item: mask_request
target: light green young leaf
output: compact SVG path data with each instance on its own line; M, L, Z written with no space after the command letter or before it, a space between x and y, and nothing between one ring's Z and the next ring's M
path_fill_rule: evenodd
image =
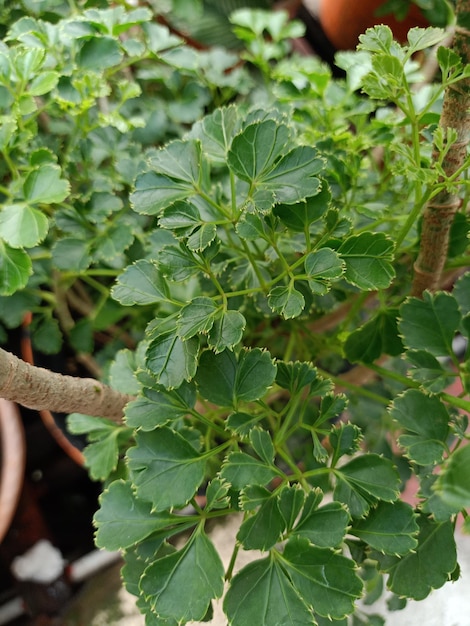
M121 480L111 482L109 487L103 491L99 499L100 507L94 516L94 522L97 528L96 541L97 546L110 551L127 548L141 541L154 532L165 528L179 522L183 518L167 513L156 513L151 511L151 504L137 498L134 493L130 484Z
M228 618L230 626L245 626L249 625L264 626L270 626L277 624L284 626L317 626L313 614L291 582L277 559L268 558L261 560L255 561L244 567L233 579L224 600L224 610Z
M178 433L166 427L162 427L150 432L138 432L136 436L136 446L129 449L127 453L128 463L132 481L136 488L137 496L152 503L155 510L160 511L174 507L184 507L193 496L204 479L206 462L184 437Z
M427 465L436 464L440 462L446 449L446 441L448 436L450 419L447 409L438 397L427 395L417 389L410 389L395 399L390 410L391 416L407 431L398 438L399 444L405 448L409 458L419 465Z
M446 38L446 30L439 28L434 28L430 27L426 28L422 28L414 27L409 30L407 37L409 46L408 53L410 55L440 43Z
M461 320L461 314L456 299L451 295L444 292L433 294L425 291L422 299L410 298L401 306L398 326L403 338L405 346L410 349L425 350L435 356L453 356L452 341Z
M384 502L379 502L377 506L371 510L366 518L356 521L349 532L363 540L373 548L386 554L395 555L404 555L415 549L418 543L417 536L419 529L416 519L416 515L410 505L400 500L394 503Z
M197 367L197 360L199 352L199 341L196 336L184 341L175 333L177 332L172 330L161 334L151 340L146 353L147 363L148 368L156 378L158 383L169 389L177 388L185 381L189 381L194 377Z
M292 538L287 544L282 558L282 562L295 588L304 601L319 615L333 619L341 619L353 612L355 602L362 594L363 583L357 574L355 562L337 553L333 549L314 547L306 540L298 538Z
M208 345L215 353L219 353L223 351L227 348L231 349L237 345L241 341L246 324L245 317L238 311L232 310L228 310L220 313L216 318L208 334Z
M305 306L305 299L301 292L296 289L294 281L290 281L288 285L284 286L278 286L273 288L268 295L268 303L271 309L286 319L297 317L301 314Z
M447 460L435 484L435 489L438 494L448 505L461 509L470 507L470 445L466 445L454 451Z
M59 73L55 71L50 70L41 73L34 77L30 84L28 88L28 93L32 96L41 96L53 90L56 86L58 82L60 77Z
M417 519L420 529L418 537L418 546L411 552L402 557L390 556L383 556L379 553L373 555L379 562L379 568L389 574L387 585L391 591L400 596L421 600L427 597L432 590L442 587L449 579L457 564L456 555L456 549L452 522L437 523L429 518L423 516Z
M134 395L140 391L140 386L134 372L137 370L136 353L128 349L123 349L118 351L109 368L109 372L110 384L116 389L123 393Z
M26 178L23 185L23 191L27 202L34 203L42 203L49 204L62 202L68 196L70 189L69 182L61 177L61 170L59 166L51 164L43 164L29 173Z
M337 251L346 264L345 277L347 281L363 290L383 289L389 286L395 274L392 264L394 243L382 233L364 232L364 233L347 238Z
M208 610L211 600L220 597L223 592L224 585L223 581L224 573L223 565L217 552L208 537L201 529L197 529L183 548L177 552L156 560L145 571L140 584L141 591L154 611L160 618L174 620L181 624L191 621L202 621Z
M128 266L118 278L116 283L113 287L111 292L114 299L118 301L125 306L131 306L136 304L143 305L153 304L164 301L168 298L168 288L166 283L155 264L145 259L140 259L132 265Z
M39 244L47 235L49 224L47 217L37 209L27 205L18 203L19 204L8 205L4 207L0 214L0 235L12 248L33 247Z
M22 250L13 248L0 240L0 295L8 296L25 287L32 272L32 263L29 255Z

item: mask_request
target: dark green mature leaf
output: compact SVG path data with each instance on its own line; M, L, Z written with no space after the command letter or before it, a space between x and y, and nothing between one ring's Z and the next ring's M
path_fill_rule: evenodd
M155 613L161 618L175 620L179 623L203 620L208 610L211 600L220 597L223 592L223 585L224 569L219 556L213 545L203 530L198 528L183 548L172 554L156 560L145 571L140 584L141 590Z
M145 431L150 431L169 422L182 418L192 410L196 401L196 391L194 383L183 382L178 388L169 391L164 388L154 389L144 389L144 397L139 398L129 403L125 409L126 423L130 426L136 428L140 428Z
M305 500L305 492L300 484L297 483L292 485L286 484L282 489L279 495L279 508L286 524L286 529L288 532L292 529L296 522Z
M305 299L301 292L295 289L295 282L291 281L287 286L278 286L273 288L268 295L268 303L271 309L286 319L297 317L301 314L305 306Z
M379 562L380 569L388 573L389 577L387 585L394 593L400 596L421 600L428 596L431 591L440 587L448 581L457 564L456 557L456 549L452 522L437 523L428 518L422 516L418 520L420 530L418 538L418 546L411 552L402 557L388 556L383 556L379 553L373 555Z
M418 390L411 389L395 399L390 410L391 415L407 432L401 435L398 440L399 444L405 448L410 459L420 465L426 465L435 464L440 462L446 449L446 441L449 431L449 414L443 403L435 396L429 396Z
M232 138L237 131L241 121L237 108L233 105L228 107L216 109L212 114L207 116L202 120L194 124L187 137L200 140L204 153L208 158L217 163L225 163Z
M221 477L231 484L235 489L240 490L249 485L259 485L263 486L267 484L280 473L271 464L267 464L249 455L242 452L233 452L227 458L221 470Z
M218 311L218 308L213 299L206 297L196 297L188 304L184 306L181 310L177 325L178 335L184 340L188 339L200 333L207 333L211 328Z
M254 428L250 433L250 441L253 449L259 457L268 464L272 464L275 456L275 449L270 435L267 431L260 428Z
M156 252L157 256L158 266L164 276L170 280L178 282L197 275L201 272L202 268L200 264L191 252L183 246L173 245L169 245Z
M216 317L212 326L208 333L208 345L216 353L222 352L227 348L231 349L237 345L241 341L246 324L246 319L240 312L233 310L228 310L222 312Z
M350 333L345 343L344 347L346 358L352 362L356 362L371 363L383 354L387 354L391 356L396 356L402 353L403 349L403 344L398 334L397 319L397 311L392 309L380 310L375 317L367 322L360 328Z
M453 294L459 306L462 316L467 316L470 312L470 272L467 272L457 280L454 286Z
M353 611L355 601L361 596L363 584L356 572L356 565L354 561L339 554L332 549L315 547L304 539L294 538L288 542L283 553L282 562L295 588L303 599L314 611L320 615L334 619L341 619Z
M116 283L112 289L112 297L125 306L131 306L137 304L142 305L146 305L164 301L168 299L169 294L167 285L156 265L150 261L141 258L132 265L128 266L118 278Z
M241 401L253 401L263 396L271 386L275 378L276 368L272 361L269 352L258 349L249 350L243 349L237 358L233 352L226 350L218 354L208 351L203 352L200 359L196 379L201 395L210 401L221 406L234 406ZM217 384L213 385L216 379Z
M305 260L305 270L309 280L309 286L314 293L323 294L327 292L329 288L329 284L331 280L339 279L345 271L345 265L338 253L329 248L322 248L309 254Z
M316 368L309 363L303 362L291 362L277 361L277 368L276 383L283 388L288 390L292 393L294 393L305 386L310 384L318 378L318 374Z
M73 237L65 237L62 239L57 240L52 249L52 258L54 263L58 269L74 271L80 273L88 268L92 261L90 253L91 246L89 241Z
M407 359L414 367L409 370L409 376L414 380L422 384L425 389L432 393L439 393L449 386L455 378L455 372L444 369L440 362L432 355L428 352L423 350L409 350L406 354Z
M197 184L200 178L202 155L200 142L191 140L182 141L176 140L171 142L161 149L152 153L149 159L149 164L156 173L164 175L187 184L189 188L194 188Z
M141 214L155 215L159 213L174 202L178 200L184 200L191 196L193 192L192 185L184 181L172 179L168 176L151 172L147 172L137 177L135 183L135 189L130 198L134 210Z
M245 626L249 625L264 626L271 626L278 624L284 626L316 626L316 622L310 609L306 604L280 565L277 559L267 558L262 560L255 561L246 566L234 577L224 600L224 610L231 626Z
M398 325L406 347L410 349L425 350L436 356L453 356L452 343L455 333L460 323L461 316L456 299L452 295L442 292L432 294L425 292L422 299L410 298L400 307L400 319Z
M188 237L187 244L189 249L193 251L198 252L205 250L211 244L216 241L217 231L217 226L213 223L205 223L199 227Z
M101 72L101 71L119 64L123 56L119 43L116 39L109 37L92 37L84 42L77 58L78 65L84 69Z
M28 174L23 185L23 189L26 200L31 203L44 203L49 204L62 202L68 195L70 190L70 186L67 180L61 178L61 170L59 166L51 164L43 164Z
M162 333L150 341L147 351L146 356L147 367L156 378L158 383L169 389L177 388L185 381L189 381L194 377L197 367L197 360L199 352L199 342L198 338L194 337L184 341L178 336L174 330Z
M280 539L285 527L285 520L280 510L278 497L272 496L263 503L257 512L246 519L242 524L237 534L238 541L248 550L254 549L267 550L274 546Z
M190 202L184 202L180 201L174 203L163 211L159 219L159 223L160 227L174 231L179 236L188 236L201 222L201 217L198 208Z
M206 462L184 437L169 428L163 427L150 432L138 432L136 436L136 446L129 449L127 456L132 480L136 488L137 495L143 499L152 502L154 509L160 511L174 507L182 507L193 497L204 478Z
M25 287L32 272L32 263L30 258L23 250L10 247L9 245L0 241L0 295L10 296L16 291Z
M386 502L379 502L377 506L371 510L366 518L355 522L350 532L369 544L373 548L384 553L392 555L404 555L416 548L418 542L416 537L419 530L415 514L411 506L401 500L392 503Z
M353 459L343 466L334 470L338 480L335 490L335 499L345 503L354 517L361 517L376 500L395 501L399 494L400 478L398 473L391 461L376 454L369 453Z
M0 213L0 236L9 244L14 248L29 247L33 247L40 243L45 237L48 231L49 226L49 222L46 216L37 209L25 204L6 205Z
M300 519L294 529L294 535L307 538L310 542L320 547L336 547L343 541L349 522L349 515L344 505L338 502L332 502L318 508L322 498L322 494L317 490L308 494L304 505Z
M252 183L263 177L273 166L283 152L291 134L289 129L286 125L277 123L273 119L269 119L246 126L233 140L228 156L228 164L230 168L238 177L247 182Z
M466 445L458 449L452 453L446 462L435 484L435 489L437 493L444 501L447 505L461 509L470 507L470 445Z
M118 442L119 430L114 430L109 432L106 436L86 446L84 450L84 464L93 480L104 480L116 469L119 459L119 449Z
M278 204L273 207L273 213L290 229L297 232L305 232L305 229L313 222L321 218L326 211L331 200L331 193L326 183L323 182L321 189L318 193L299 202L294 205L290 204Z
M364 233L347 238L338 249L339 254L346 264L345 277L347 281L363 290L383 289L389 286L395 274L392 264L394 244L392 240L387 238L383 233L364 232Z
M156 513L151 511L153 505L136 497L130 484L121 480L112 482L109 487L103 491L99 499L100 507L94 516L94 523L97 527L96 540L97 546L110 551L127 548L141 541L156 531L181 522L183 518L167 513Z

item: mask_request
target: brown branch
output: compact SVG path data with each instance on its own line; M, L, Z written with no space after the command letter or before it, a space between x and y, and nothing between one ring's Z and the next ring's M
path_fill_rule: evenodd
M434 291L438 288L447 258L450 230L460 204L459 195L444 189L427 205L424 212L419 255L414 266L414 277L412 289L412 295L420 297L425 289ZM468 112L470 107L470 79L466 78L446 89L440 123L445 138L449 129L456 130L456 140L450 147L443 161L442 166L446 177L452 176L463 164L466 157L470 131L470 117ZM470 32L467 24L470 13L470 0L458 0L456 8L457 24L452 48L460 57L465 67L470 61ZM439 154L435 147L433 157L434 162L438 162Z
M124 407L133 397L123 394L94 379L67 376L52 372L48 370L30 365L5 350L0 349L0 397L17 403L23 406L36 410L46 409L54 412L68 413L77 412L93 416L108 418L120 423L123 418Z

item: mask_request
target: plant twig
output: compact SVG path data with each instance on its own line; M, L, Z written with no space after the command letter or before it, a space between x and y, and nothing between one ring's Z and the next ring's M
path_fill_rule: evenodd
M447 257L450 229L460 204L459 196L452 191L444 189L427 204L424 213L419 255L415 263L412 295L420 297L424 290L434 291L438 288ZM462 165L465 159L469 140L470 118L468 111L470 107L470 78L465 78L460 81L447 87L444 97L443 109L440 124L445 138L450 128L456 131L456 140L450 147L441 165L447 178L453 175ZM470 0L458 0L456 8L457 25L455 31L453 49L460 57L465 67L470 61L470 35L468 15L470 15ZM439 153L435 147L433 157L434 162L439 161Z
M47 409L51 411L66 413L78 412L93 416L108 418L117 422L122 422L124 406L133 399L130 395L123 394L94 379L66 376L38 367L30 365L7 351L0 349L0 397L17 403L23 406L36 410Z

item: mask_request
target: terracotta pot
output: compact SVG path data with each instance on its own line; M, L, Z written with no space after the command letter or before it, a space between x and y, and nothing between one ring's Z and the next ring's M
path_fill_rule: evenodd
M23 427L18 408L14 403L0 398L0 543L1 543L10 526L11 522L16 511L23 485L25 466L25 439Z
M377 16L376 12L379 7L384 4L384 0L320 0L319 11L319 19L325 34L337 50L355 49L358 43L359 34L364 33L366 29L377 24L385 24L391 27L396 39L401 42L405 41L409 29L416 26L425 27L429 24L416 5L412 5L405 20L399 21L391 14Z

